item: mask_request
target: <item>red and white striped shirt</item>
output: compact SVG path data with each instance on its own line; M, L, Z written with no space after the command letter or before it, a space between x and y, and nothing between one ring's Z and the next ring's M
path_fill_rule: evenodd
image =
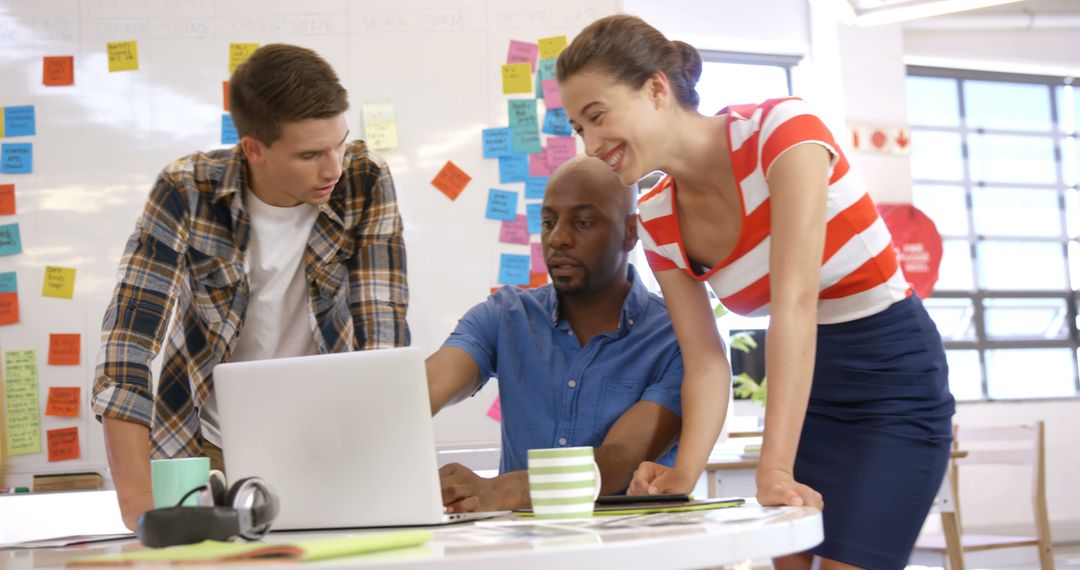
M769 189L766 179L770 166L787 150L803 143L821 144L832 156L827 201L827 223L819 286L818 324L845 322L872 315L913 293L904 277L891 242L891 236L861 180L849 171L849 164L822 120L810 112L805 102L798 98L772 99L758 105L737 105L726 108L731 160L742 206L742 227L732 253L716 266L699 274L686 255L676 213L676 181L668 175L639 201L639 233L650 265L654 272L680 268L698 281L707 281L726 308L745 316L763 316L770 311L769 263L771 222Z

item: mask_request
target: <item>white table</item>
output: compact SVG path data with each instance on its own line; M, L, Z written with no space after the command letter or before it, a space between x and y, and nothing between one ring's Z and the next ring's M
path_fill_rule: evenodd
M365 568L384 567L404 570L437 568L441 569L520 570L560 568L639 568L653 570L668 568L699 568L737 563L752 558L765 558L804 551L820 543L823 537L821 512L809 508L787 507L767 509L752 506L739 509L725 509L680 515L690 518L681 524L664 526L629 526L633 521L623 521L624 528L578 529L561 535L531 536L526 527L509 528L516 524L532 524L539 521L525 519L458 525L433 529L434 540L421 547L307 564L231 564L222 567L231 570L242 568ZM60 569L68 559L80 556L114 553L139 547L137 543L130 541L90 544L64 548L0 551L0 566L6 570ZM336 533L272 533L266 540L274 542L290 542L350 534L343 531ZM597 517L592 521L610 521L612 517Z

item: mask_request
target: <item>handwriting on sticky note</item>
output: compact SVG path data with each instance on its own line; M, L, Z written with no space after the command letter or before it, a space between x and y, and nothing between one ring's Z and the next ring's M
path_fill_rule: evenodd
M542 204L536 203L531 203L526 205L526 212L529 234L537 234L542 232Z
M543 96L542 81L546 79L554 79L555 77L556 59L544 59L539 62L537 70L536 81L536 98L542 98Z
M78 365L80 362L80 334L50 334L50 338L48 360L48 365Z
M221 128L221 144L228 145L236 144L239 140L239 136L233 119L231 115L227 113L222 115Z
M5 137L32 136L36 134L35 108L31 105L25 105L23 106L10 106L4 108Z
M77 427L47 430L48 461L52 462L76 459L80 458L80 453L78 431Z
M529 155L529 177L550 177L553 171L553 169L548 162L546 152L542 152Z
M74 387L50 387L48 393L45 415L59 417L77 417L79 414L81 388L76 386Z
M517 215L517 205L518 193L516 192L496 189L490 189L489 192L485 217L489 219L512 221L516 221Z
M471 179L471 177L458 167L452 161L448 161L432 181L432 184L452 200L456 199L464 189Z
M4 272L0 274L0 293L4 293L17 292L17 272Z
M505 156L499 158L499 178L500 184L504 184L525 181L528 177L528 155L515 153Z
M539 131L535 127L529 128L522 127L511 131L512 152L529 154L542 152L542 148Z
M43 85L48 86L65 86L74 84L73 56L47 56L43 58Z
M563 104L561 100L561 93L557 81L553 79L544 79L541 86L546 107L549 109L562 108Z
M19 317L18 296L17 292L4 292L0 294L0 325L5 325L14 324L19 322Z
M107 44L108 66L109 72L134 71L139 69L137 41L131 40L129 41L111 42Z
M5 365L6 377L5 386L7 450L9 455L23 455L37 453L41 451L38 377L36 359L36 351L32 350L22 350L5 352Z
M564 137L555 137L547 140L546 153L546 161L549 167L553 170L557 168L577 154L576 142L574 138Z
M398 147L398 136L395 115L393 105L389 100L384 101L375 101L367 102L362 105L362 113L364 125L365 140L370 147L379 150L393 149Z
M12 184L4 184L0 186L0 215L13 215L16 213L15 194L15 186Z
M497 128L484 129L482 132L483 156L486 158L495 158L505 156L512 154L511 143L511 131L509 127Z
M236 68L250 57L259 47L259 43L229 43L229 58L228 69L229 73L235 72Z
M538 117L537 108L535 99L512 99L508 101L508 109L509 125L512 130L533 129L537 128Z
M19 254L22 250L20 232L18 223L10 224L0 225L0 256Z
M557 58L561 52L565 49L568 43L565 35L550 37L538 39L539 57L545 59Z
M511 40L509 45L507 59L507 64L518 63L528 63L530 66L530 72L535 72L537 63L538 47L536 44L514 40Z
M525 215L518 215L514 221L503 221L500 230L499 241L503 243L508 243L526 245L529 243L529 234L528 230L527 219Z
M499 276L499 283L506 285L529 285L529 275L530 255L510 254L504 253L500 255Z
M502 76L503 94L532 93L532 73L530 64L526 63L510 63L501 66Z
M497 422L501 422L501 409L500 400L497 395L488 409L486 415Z
M528 199L542 199L546 191L546 188L550 180L550 177L530 177L525 180L525 197Z
M532 243L530 246L530 254L531 262L530 271L533 273L538 273L546 275L548 270L545 261L542 243Z
M32 143L5 143L0 146L0 173L13 174L27 174L32 172L33 168L33 150Z
M65 299L72 299L74 294L74 290L76 270L72 268L68 268L51 266L46 266L44 276L42 290L42 296Z
M546 134L558 136L570 136L574 133L564 108L556 108L547 110L542 131Z

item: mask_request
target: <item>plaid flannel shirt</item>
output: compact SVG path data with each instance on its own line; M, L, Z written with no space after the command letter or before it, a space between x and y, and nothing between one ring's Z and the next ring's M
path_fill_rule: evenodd
M151 426L151 458L166 458L199 455L202 444L198 411L212 389L212 368L227 360L241 332L251 289L243 266L250 233L250 218L242 203L247 174L246 158L239 147L194 154L171 163L159 176L121 259L113 298L105 314L92 401L94 414ZM309 296L307 323L320 353L405 346L410 342L405 318L408 301L404 242L392 179L384 160L370 153L363 141L353 141L346 148L343 174L328 202L322 205L303 256ZM175 306L175 323L167 342L156 395L152 395L150 363L161 347Z

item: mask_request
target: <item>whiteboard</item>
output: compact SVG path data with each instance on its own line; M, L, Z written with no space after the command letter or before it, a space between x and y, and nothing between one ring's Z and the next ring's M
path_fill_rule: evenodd
M0 175L0 184L16 184L16 215L0 217L0 224L19 223L23 253L0 257L0 272L17 272L20 323L0 327L0 351L35 349L38 362L42 452L4 458L4 472L11 475L101 469L106 466L102 432L89 407L102 316L112 294L119 257L158 172L170 161L200 149L221 148L222 82L228 79L228 47L233 42L292 43L315 49L335 67L350 95L349 125L354 138L363 138L362 103L389 99L396 115L399 148L380 152L391 166L404 223L411 300L408 315L414 346L434 352L467 309L484 299L497 281L499 253L528 253L528 247L498 243L499 223L483 218L489 187L520 191L518 213L525 213L523 184L498 184L498 161L482 158L481 129L507 125L507 98L501 93L501 68L511 39L535 43L539 38L574 34L594 19L619 10L619 0L396 0L384 2L333 0L0 0L0 106L35 106L36 135L0 140L33 143L33 173ZM473 399L441 413L434 422L439 445L498 445L499 425L485 414L494 397L494 383ZM78 426L81 459L49 463L46 457L45 430ZM77 419L43 416L49 386L82 386L82 406ZM82 340L79 366L46 365L49 333L80 333ZM472 181L454 202L429 184L448 159L472 175ZM45 298L41 294L45 266L77 269L73 299ZM42 86L42 57L74 55L75 86ZM139 71L108 73L106 42L137 40Z

